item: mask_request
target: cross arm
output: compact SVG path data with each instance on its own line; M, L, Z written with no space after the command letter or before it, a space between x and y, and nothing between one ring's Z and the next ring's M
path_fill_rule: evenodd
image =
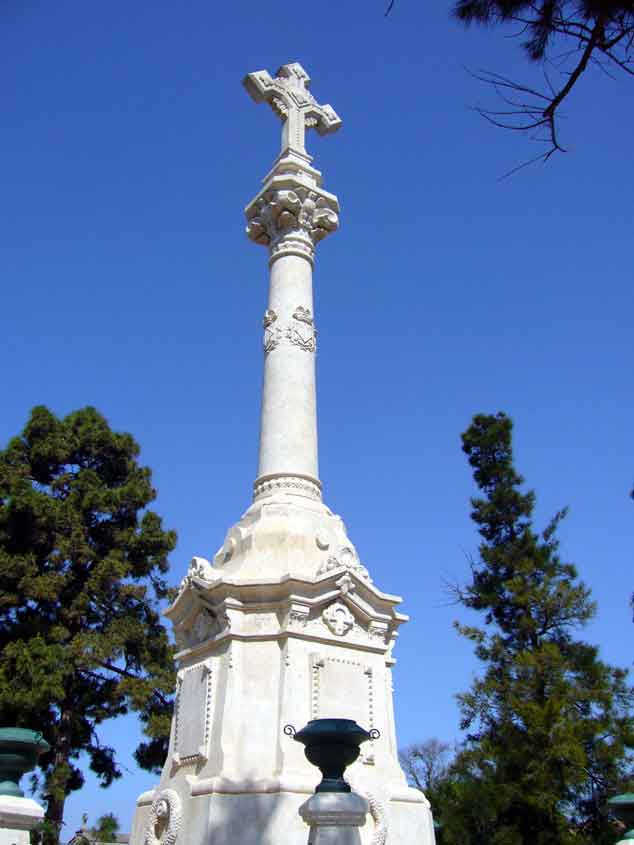
M329 103L324 105L315 105L315 107L308 110L306 123L316 129L319 135L325 135L333 132L340 128L342 121Z
M279 97L279 92L274 80L266 70L260 70L246 75L243 80L243 84L248 93L256 103L267 102L271 103L274 97Z

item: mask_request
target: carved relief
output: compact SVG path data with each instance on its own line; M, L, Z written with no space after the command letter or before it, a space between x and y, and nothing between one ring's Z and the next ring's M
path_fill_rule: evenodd
M213 581L217 577L213 571L213 568L210 562L204 558L194 556L191 561L186 575L182 580L179 586L179 594L191 585L193 578L200 578L207 581Z
M268 353L275 349L279 344L283 337L283 333L281 328L278 326L273 329L267 328L264 333L263 344L264 352Z
M312 246L338 228L338 216L327 199L318 193L307 188L298 188L294 190L284 189L268 191L248 209L247 236L255 242L272 248L280 245L292 235L305 239L305 247L310 254Z
M372 580L366 567L361 564L355 549L351 546L344 546L339 551L337 555L331 555L320 567L317 572L318 576L340 568L354 572L362 578L372 584Z
M374 830L370 845L385 845L387 840L388 828L387 815L385 805L375 794L357 782L355 777L352 778L348 777L352 787L355 791L367 800L370 813L374 823Z
M370 638L378 640L381 645L385 645L387 640L388 631L386 623L379 623L371 622L368 628L368 634Z
M273 323L277 320L278 316L274 309L266 309L263 319L263 327L267 328Z
M264 352L268 353L274 350L279 345L281 341L285 340L292 344L297 346L304 351L315 353L317 342L317 334L316 329L303 330L295 326L276 326L265 328L263 342Z
M338 636L345 636L353 627L355 622L354 617L348 608L341 602L336 602L325 609L321 615L325 623L332 632Z
M182 802L177 792L172 789L163 789L155 798L152 804L145 833L144 841L145 845L174 845L177 839L182 820Z
M299 321L307 324L313 326L313 318L310 309L298 306L293 314L293 318Z
M288 611L288 623L289 627L298 627L305 628L309 619L308 609L299 609L295 608Z

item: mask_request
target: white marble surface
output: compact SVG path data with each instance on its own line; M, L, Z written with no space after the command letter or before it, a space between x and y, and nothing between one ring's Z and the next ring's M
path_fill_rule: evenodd
M357 793L338 793L327 792L313 794L299 809L299 814L310 828L308 845L361 845L361 838L359 830L365 823L369 803Z
M30 839L29 831L33 829L44 817L44 809L34 800L30 798L0 795L0 845L29 845Z
M245 85L255 99L269 102L283 120L282 151L255 199L247 206L247 233L253 241L269 249L270 292L264 319L264 377L259 465L253 503L231 529L212 561L194 557L177 597L166 613L173 625L178 649L178 689L168 755L157 789L139 798L132 833L132 845L203 845L210 842L237 845L305 845L308 833L299 813L321 776L306 760L301 745L283 732L289 722L299 729L311 719L323 717L355 718L365 729L379 728L381 737L364 744L358 761L348 771L350 782L370 808L363 826L347 826L360 845L383 845L387 836L394 845L435 845L429 804L421 793L408 787L398 759L392 696L392 650L405 616L397 610L401 599L377 589L361 561L341 519L323 503L318 471L315 379L316 334L313 309L312 274L316 245L338 227L338 199L324 190L304 146L304 130L332 131L341 123L330 106L320 106L306 90L308 78L299 64L284 66L273 80L264 70L248 76Z

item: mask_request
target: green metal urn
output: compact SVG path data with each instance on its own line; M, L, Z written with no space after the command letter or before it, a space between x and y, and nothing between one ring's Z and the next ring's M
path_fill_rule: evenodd
M41 733L27 729L12 727L0 728L0 795L7 795L17 797L23 797L24 793L19 786L19 782L23 775L35 768L39 757L44 752L50 750L50 746L43 738Z
M337 718L311 720L299 733L288 724L283 731L305 746L305 755L312 764L319 768L322 774L322 779L315 792L350 792L351 788L343 777L345 769L359 757L361 743L371 739L377 739L380 735L378 730L366 731L353 720Z
M616 818L626 826L627 830L620 842L634 840L634 793L625 793L613 797L607 801L608 806Z

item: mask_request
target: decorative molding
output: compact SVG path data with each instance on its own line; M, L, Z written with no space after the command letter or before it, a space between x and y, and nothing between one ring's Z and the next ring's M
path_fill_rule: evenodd
M287 618L287 624L292 627L298 627L305 628L309 618L309 613L308 608L305 609L293 608L289 610Z
M343 637L354 627L355 621L354 617L346 605L339 601L337 601L327 607L322 613L322 617L326 625L335 635Z
M180 766L195 763L199 761L205 762L208 757L208 749L210 737L213 701L212 694L212 669L210 663L203 663L180 671L177 676L177 685L174 715L174 752L172 756L172 760L175 766ZM202 713L203 720L201 741L197 749L191 753L181 754L179 750L179 745L182 738L183 727L180 719L191 718L191 713L184 713L182 697L186 677L192 673L203 674L205 684L203 705L201 710L195 710L198 719ZM160 845L166 845L162 841Z
M367 730L371 730L375 727L374 702L374 673L371 666L360 661L348 658L328 656L313 652L310 657L311 699L311 719L320 718L321 675L327 663L342 664L360 669L366 680L367 710L368 718ZM363 762L373 765L374 761L373 740L369 742L371 748L362 752Z
M388 828L387 815L385 805L375 794L362 785L357 783L355 776L348 778L351 782L352 788L359 794L367 800L370 813L374 823L374 831L369 845L385 845L388 833Z
M154 799L150 811L146 827L144 839L144 845L175 845L180 829L182 821L182 802L177 792L172 789L163 789Z
M304 496L317 501L321 501L321 486L317 481L302 476L288 475L281 475L277 476L267 476L261 479L256 480L254 484L254 500L263 496L286 492Z
M384 623L370 622L368 629L368 635L370 638L378 640L382 645L386 645L388 636L388 626Z

